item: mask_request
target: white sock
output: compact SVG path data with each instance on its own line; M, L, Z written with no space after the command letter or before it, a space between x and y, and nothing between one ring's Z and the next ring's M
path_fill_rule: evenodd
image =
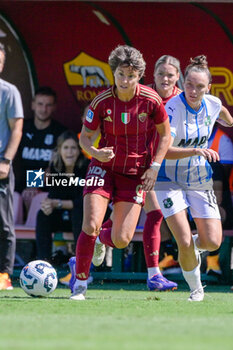
M161 273L159 267L149 267L151 268L147 268L148 274L148 278L150 279L155 275L159 273Z
M74 285L74 290L78 288L79 285L80 287L80 285L86 288L87 288L87 280L82 280L76 279L76 281Z
M192 271L184 271L182 268L183 275L190 288L191 291L193 291L202 287L201 278L200 268L198 264Z

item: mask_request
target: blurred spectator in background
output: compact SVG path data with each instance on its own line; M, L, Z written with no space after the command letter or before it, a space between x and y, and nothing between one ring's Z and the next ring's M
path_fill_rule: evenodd
M229 184L229 188L231 192L232 198L233 200L233 143L230 137L221 129L215 124L215 126L213 132L209 141L209 147L214 150L218 152L220 156L220 163L223 164Z
M53 119L53 114L56 108L56 99L57 101L56 93L52 88L44 86L39 88L35 91L35 95L32 102L32 109L34 113L34 117L24 121L23 134L17 154L16 160L14 166L17 174L15 190L22 194L26 211L28 211L33 196L38 193L38 188L26 188L26 176L27 170L37 170L41 168L44 170L48 167L49 162L51 158L52 152L56 145L57 138L65 129L65 127Z
M220 212L222 224L223 229L228 230L233 228L233 219L232 215L233 211L231 195L230 186L232 180L230 180L233 175L233 143L230 138L223 130L218 127L216 123L213 131L208 143L210 148L214 150L219 153L220 158L220 162L210 163L213 171L214 189L218 204ZM207 274L221 275L222 274L219 262L219 253L220 249L213 252L210 252L206 259L207 266L206 270Z
M220 163L222 163L226 169L231 169L233 164L233 143L230 137L221 129L216 125L218 123L216 123L213 131L209 140L208 144L210 148L218 152L220 157ZM227 175L229 174L228 172Z
M15 257L15 249L16 241L14 228L13 209L14 176L12 166L12 161L15 155L21 139L23 124L23 110L21 98L19 91L15 86L1 79L0 80L0 99L1 103L0 114L0 290L11 290L13 289L10 276L13 272L14 261ZM2 72L6 57L5 47L0 43L0 73Z
M52 184L54 179L57 185L47 187L48 191L48 196L41 204L41 209L38 213L36 227L36 235L37 255L38 259L51 261L52 251L52 233L59 231L68 232L73 232L75 245L81 229L83 213L83 199L82 194L83 190L83 186L79 184L80 179L85 179L87 168L89 161L85 158L81 152L76 134L71 131L66 131L57 138L57 146L53 154L46 176L48 183ZM68 182L77 179L77 184Z

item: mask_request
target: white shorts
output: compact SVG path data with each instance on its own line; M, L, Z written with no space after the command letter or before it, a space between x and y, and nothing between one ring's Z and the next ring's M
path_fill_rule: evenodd
M164 184L165 183L157 182L156 187L156 194L162 213L165 218L169 217L187 208L189 208L191 214L193 218L212 218L221 219L215 195L213 190L198 191L192 190L187 190L181 189L179 185L175 183L171 182L166 184L166 190Z

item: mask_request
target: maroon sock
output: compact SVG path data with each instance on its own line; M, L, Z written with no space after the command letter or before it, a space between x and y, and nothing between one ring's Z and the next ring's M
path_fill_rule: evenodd
M104 228L108 228L112 227L112 221L110 218L104 222L101 227L101 229Z
M148 213L143 232L143 240L144 252L147 268L152 267L158 267L159 263L159 255L160 243L161 239L160 228L163 216L161 210L159 209L160 210L155 210Z
M102 226L99 236L99 238L100 242L108 246L115 248L115 246L113 242L112 243L111 234L111 229L112 229L111 227L103 228L103 226Z
M76 249L76 275L78 279L83 280L87 280L89 275L89 272L93 255L95 243L97 237L95 236L91 236L87 235L84 231L81 231L81 232L78 239Z

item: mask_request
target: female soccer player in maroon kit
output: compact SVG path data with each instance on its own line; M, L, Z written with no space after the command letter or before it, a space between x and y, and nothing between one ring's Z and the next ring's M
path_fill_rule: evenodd
M134 48L127 46L119 46L109 55L109 64L115 77L115 85L97 96L92 102L83 127L80 138L80 144L93 157L86 177L86 186L84 192L84 213L83 226L76 246L76 279L73 289L71 300L85 300L85 295L87 288L87 280L95 246L97 235L101 243L100 247L104 244L118 248L123 248L127 246L133 237L145 196L145 192L153 189L161 163L167 151L170 141L170 129L168 117L160 97L153 89L139 84L139 80L143 76L145 68L145 62L140 52ZM107 207L111 199L114 205L114 214L112 227L100 230ZM91 137L99 127L101 132L101 139L97 150L92 144ZM156 150L153 150L155 131L155 126L159 135Z
M160 235L160 228L163 216L158 203L155 192L154 190L147 192L143 209L146 211L146 219L143 232L143 240L144 252L148 273L147 285L150 290L163 291L173 290L177 288L177 283L167 280L161 273L159 266L159 254L161 238ZM151 87L157 92L162 99L162 103L164 104L173 97L181 93L181 90L175 85L179 79L180 64L179 60L172 56L164 55L159 58L155 63L154 76L154 83ZM98 266L103 262L105 246L98 246L98 238L96 244L96 254L94 256L93 261L94 265ZM102 225L102 228L111 227L112 223L111 218ZM165 221L164 220L162 229L168 231L168 229ZM158 141L157 137L154 140L155 144L154 149L156 150L156 144Z
M146 195L145 204L143 208L146 213L146 219L143 232L143 240L144 252L148 273L147 285L150 290L158 290L162 291L173 290L177 288L177 283L167 280L161 273L159 267L159 254L161 238L160 230L161 222L164 219L157 200L155 191L149 191ZM181 93L181 90L175 85L179 79L180 63L178 59L169 55L163 55L156 61L154 71L154 84L152 84L152 88L157 92L162 99L164 106L173 97ZM163 222L162 229L167 230L166 222Z

